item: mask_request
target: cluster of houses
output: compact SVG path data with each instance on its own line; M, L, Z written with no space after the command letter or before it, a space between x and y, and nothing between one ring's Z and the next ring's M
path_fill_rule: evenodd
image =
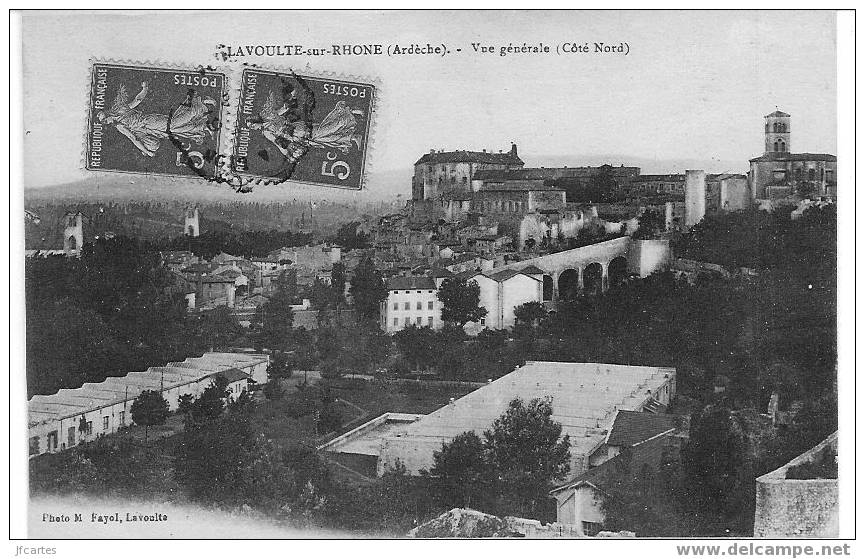
M198 257L188 251L172 251L161 253L163 263L175 276L174 288L185 295L189 308L205 310L221 306L239 309L253 309L263 303L279 286L280 282L289 282L300 288L312 286L316 280L330 284L333 265L341 261L341 247L320 244L315 246L285 247L275 250L262 257L245 258L224 253L218 254L208 261Z

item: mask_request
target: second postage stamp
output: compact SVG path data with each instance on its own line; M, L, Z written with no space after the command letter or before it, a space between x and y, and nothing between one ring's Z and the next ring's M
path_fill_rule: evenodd
M293 73L258 69L244 69L241 79L240 99L231 160L234 172L242 176L276 182L287 181L353 189L362 189L375 92L375 85L341 80L297 75Z

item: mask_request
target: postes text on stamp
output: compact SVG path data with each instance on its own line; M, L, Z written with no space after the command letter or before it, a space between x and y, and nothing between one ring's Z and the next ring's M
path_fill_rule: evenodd
M124 172L155 175L212 178L219 160L220 136L223 123L222 102L226 85L224 74L215 71L163 68L105 63L94 63L92 70L85 166L87 170Z
M243 71L232 158L233 171L242 176L276 182L288 181L361 190L363 177L375 91L375 85L341 80L297 75L293 73L248 68Z

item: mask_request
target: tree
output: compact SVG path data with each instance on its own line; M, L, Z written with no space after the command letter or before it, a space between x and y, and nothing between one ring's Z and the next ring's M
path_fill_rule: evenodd
M275 378L270 378L264 385L263 392L267 400L281 400L285 393L285 390L283 389L279 380Z
M163 425L169 414L169 406L167 402L159 391L151 390L145 390L134 400L130 409L132 418L136 424L145 426L145 441L147 441L149 426L154 425Z
M386 298L388 293L381 275L375 268L370 258L364 258L355 270L349 290L358 313L361 317L369 319L377 319L380 311L379 306L380 302Z
M227 384L224 378L218 375L213 378L211 383L193 403L191 409L191 414L193 422L199 422L216 419L222 414L225 406L225 400L227 396L226 388Z
M360 223L355 221L340 226L336 235L336 243L347 249L366 249L369 245L369 235L358 231Z
M292 308L293 298L289 288L281 280L279 286L273 296L266 302L258 307L254 320L256 327L256 336L263 347L272 348L285 347L292 334L294 313ZM282 272L281 277L286 273Z
M534 517L541 515L549 491L555 482L563 480L570 469L570 441L568 435L561 436L563 426L552 419L552 401L550 397L532 399L527 405L519 398L513 399L504 413L495 420L491 428L484 432L484 444L487 450L489 459L500 481L500 495L505 502L505 506L517 513Z
M546 317L548 313L542 304L536 301L530 301L515 307L514 314L516 322L533 326L537 326L540 320Z
M646 208L638 220L638 227L632 236L635 239L652 239L658 235L666 229L666 224L664 215L654 209Z
M464 507L483 510L491 484L490 473L492 469L487 459L486 449L480 437L471 430L459 435L449 442L443 443L441 450L433 453L433 467L428 471L421 471L422 475L431 479L431 492L436 504L443 508Z
M210 311L208 311L199 316L197 332L204 346L208 348L215 348L226 347L232 345L242 333L243 330L236 317L228 306L222 305Z
M320 434L323 434L338 430L342 425L342 416L337 408L331 403L322 406L322 408L319 412L318 418L317 429Z
M338 308L344 301L344 297L346 282L346 273L344 264L338 262L333 264L331 274L331 284L332 298Z
M190 413L195 400L195 397L191 394L187 393L179 396L178 401L177 413L184 416Z
M397 332L392 336L399 351L412 365L414 369L418 369L424 366L429 367L436 359L436 355L438 351L437 344L436 333L428 327L418 327L412 324Z
M272 355L266 371L269 380L274 379L280 380L290 378L293 372L293 363L288 355L280 351L276 351Z
M458 277L451 277L444 280L437 294L438 299L443 303L441 315L443 321L463 326L469 322L476 322L487 315L487 309L479 306L480 296L480 288L476 281L463 279Z

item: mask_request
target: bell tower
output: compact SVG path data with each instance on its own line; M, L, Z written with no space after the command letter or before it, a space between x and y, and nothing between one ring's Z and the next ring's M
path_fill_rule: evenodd
M199 225L199 210L197 206L192 207L186 207L184 213L184 234L193 237L198 237L200 232Z
M64 215L64 226L63 241L64 251L67 256L79 256L84 242L83 227L83 214L80 212L69 212Z
M765 154L790 152L790 115L779 110L765 116Z

